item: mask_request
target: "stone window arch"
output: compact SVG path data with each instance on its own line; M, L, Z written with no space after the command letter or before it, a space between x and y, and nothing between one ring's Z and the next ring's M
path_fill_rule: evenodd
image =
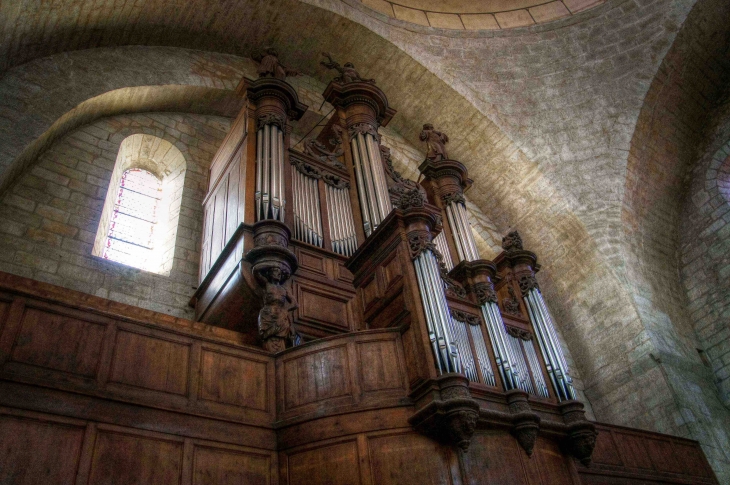
M172 267L187 163L182 153L168 141L153 135L145 134L133 134L121 142L105 200L92 252L93 255L169 277ZM120 220L131 221L128 212L133 212L136 219L149 221L151 225L146 228L139 225L135 226L136 231L151 231L151 237L132 238L131 242L109 240L110 234L115 237L115 226ZM142 252L134 253L140 257L118 257L120 252L108 250L113 242L117 248L131 248L132 242L142 247ZM159 190L155 194L154 180L159 181ZM120 200L123 207L134 206L133 210L120 208Z

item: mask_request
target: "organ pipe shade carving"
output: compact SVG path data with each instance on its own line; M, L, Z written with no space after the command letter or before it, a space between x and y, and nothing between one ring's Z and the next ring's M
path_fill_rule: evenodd
M348 188L339 188L326 184L326 199L329 222L330 236L332 243L332 251L349 257L354 253L357 248L357 243L355 229L349 193Z
M418 284L432 348L437 369L440 374L451 372L461 372L459 351L452 334L452 324L445 295L443 282L441 278L436 258L430 249L425 249L418 254L413 261L416 272Z
M256 220L274 219L284 222L285 205L284 192L284 145L283 132L277 124L268 123L260 126L257 132L256 181L255 201L256 207Z
M568 367L551 318L538 287L528 289L524 297L526 304L535 332L536 337L545 361L548 375L552 382L560 401L575 399L576 397Z
M308 176L295 169L292 172L292 200L294 220L294 233L295 239L320 247L324 247L324 243L322 225L318 182L317 178Z
M434 239L433 241L443 258L443 261L448 271L452 270L454 266L451 256L451 253L448 247L444 232L440 232Z
M475 240L474 239L464 203L450 198L446 201L445 210L451 228L457 251L460 261L472 261L480 259Z
M368 132L373 130L356 130L350 140L357 185L363 220L364 229L366 236L370 235L387 215L391 212L392 208L378 145L372 133Z

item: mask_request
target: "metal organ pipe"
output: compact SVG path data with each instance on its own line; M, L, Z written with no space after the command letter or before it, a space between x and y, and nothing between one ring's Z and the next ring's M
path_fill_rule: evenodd
M322 247L324 242L321 215L321 208L319 196L318 179L300 172L298 168L292 169L292 190L294 201L293 205L294 223L294 230L295 238L310 244Z
M568 400L577 398L569 374L569 370L556 334L552 320L548 312L541 294L538 288L530 288L524 298L533 323L538 342L544 357L549 376L558 394L558 400Z
M511 352L507 345L506 340L507 336L503 322L496 303L488 301L482 304L482 312L492 344L498 369L503 381L506 390L510 390L518 387L518 376L514 376L514 370L512 364Z
M273 219L283 221L285 213L284 184L283 178L284 146L283 131L275 124L269 123L260 127L257 132L256 171L256 191L255 195L256 209L256 220Z
M443 257L444 264L449 272L454 267L453 263L446 239L443 230L432 240Z
M366 236L369 236L392 209L383 167L376 141L371 133L358 133L351 137L351 147L363 219L363 223Z
M434 352L434 356L439 373L461 372L458 348L451 334L451 317L446 302L443 283L437 267L436 259L430 249L424 249L413 261L416 272L418 283L427 323L429 335Z

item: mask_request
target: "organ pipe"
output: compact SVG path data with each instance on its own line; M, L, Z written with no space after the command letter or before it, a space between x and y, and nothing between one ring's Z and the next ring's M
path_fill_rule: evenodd
M308 176L295 169L292 172L292 182L294 225L294 230L295 238L316 246L323 247L324 243L322 225L318 183L318 179L313 177Z
M548 374L558 395L559 401L575 399L576 397L568 369L552 320L545 304L539 288L533 287L528 290L524 297L528 311L530 315L538 342L545 361Z
M271 123L265 123L257 130L256 183L255 201L256 205L256 220L275 219L283 222L285 211L284 184L283 177L284 145L283 132L277 124Z
M332 247L333 251L349 257L354 253L357 248L356 236L348 188L339 188L326 184L326 199L330 228L330 235L332 242Z
M440 374L451 372L461 372L459 353L457 345L452 335L452 324L445 296L443 283L439 271L437 261L431 249L424 249L413 261L416 272L418 284L427 324L429 336L437 368Z
M453 262L451 257L451 253L448 247L446 239L443 230L435 237L433 241L443 258L443 261L448 271L454 268Z
M356 132L350 140L358 191L363 219L363 224L366 236L370 235L390 212L392 208L379 151L374 136L368 132Z
M479 255L468 218L462 195L444 197L445 207L445 211L451 228L460 261L474 261L479 259Z

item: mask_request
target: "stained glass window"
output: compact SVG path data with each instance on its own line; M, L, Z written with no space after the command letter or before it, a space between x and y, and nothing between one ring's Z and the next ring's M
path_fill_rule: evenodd
M156 176L145 170L136 168L125 171L122 175L116 199L102 256L107 259L142 269L147 269L149 261L153 253L154 230L157 222L159 201L162 197L162 183Z

